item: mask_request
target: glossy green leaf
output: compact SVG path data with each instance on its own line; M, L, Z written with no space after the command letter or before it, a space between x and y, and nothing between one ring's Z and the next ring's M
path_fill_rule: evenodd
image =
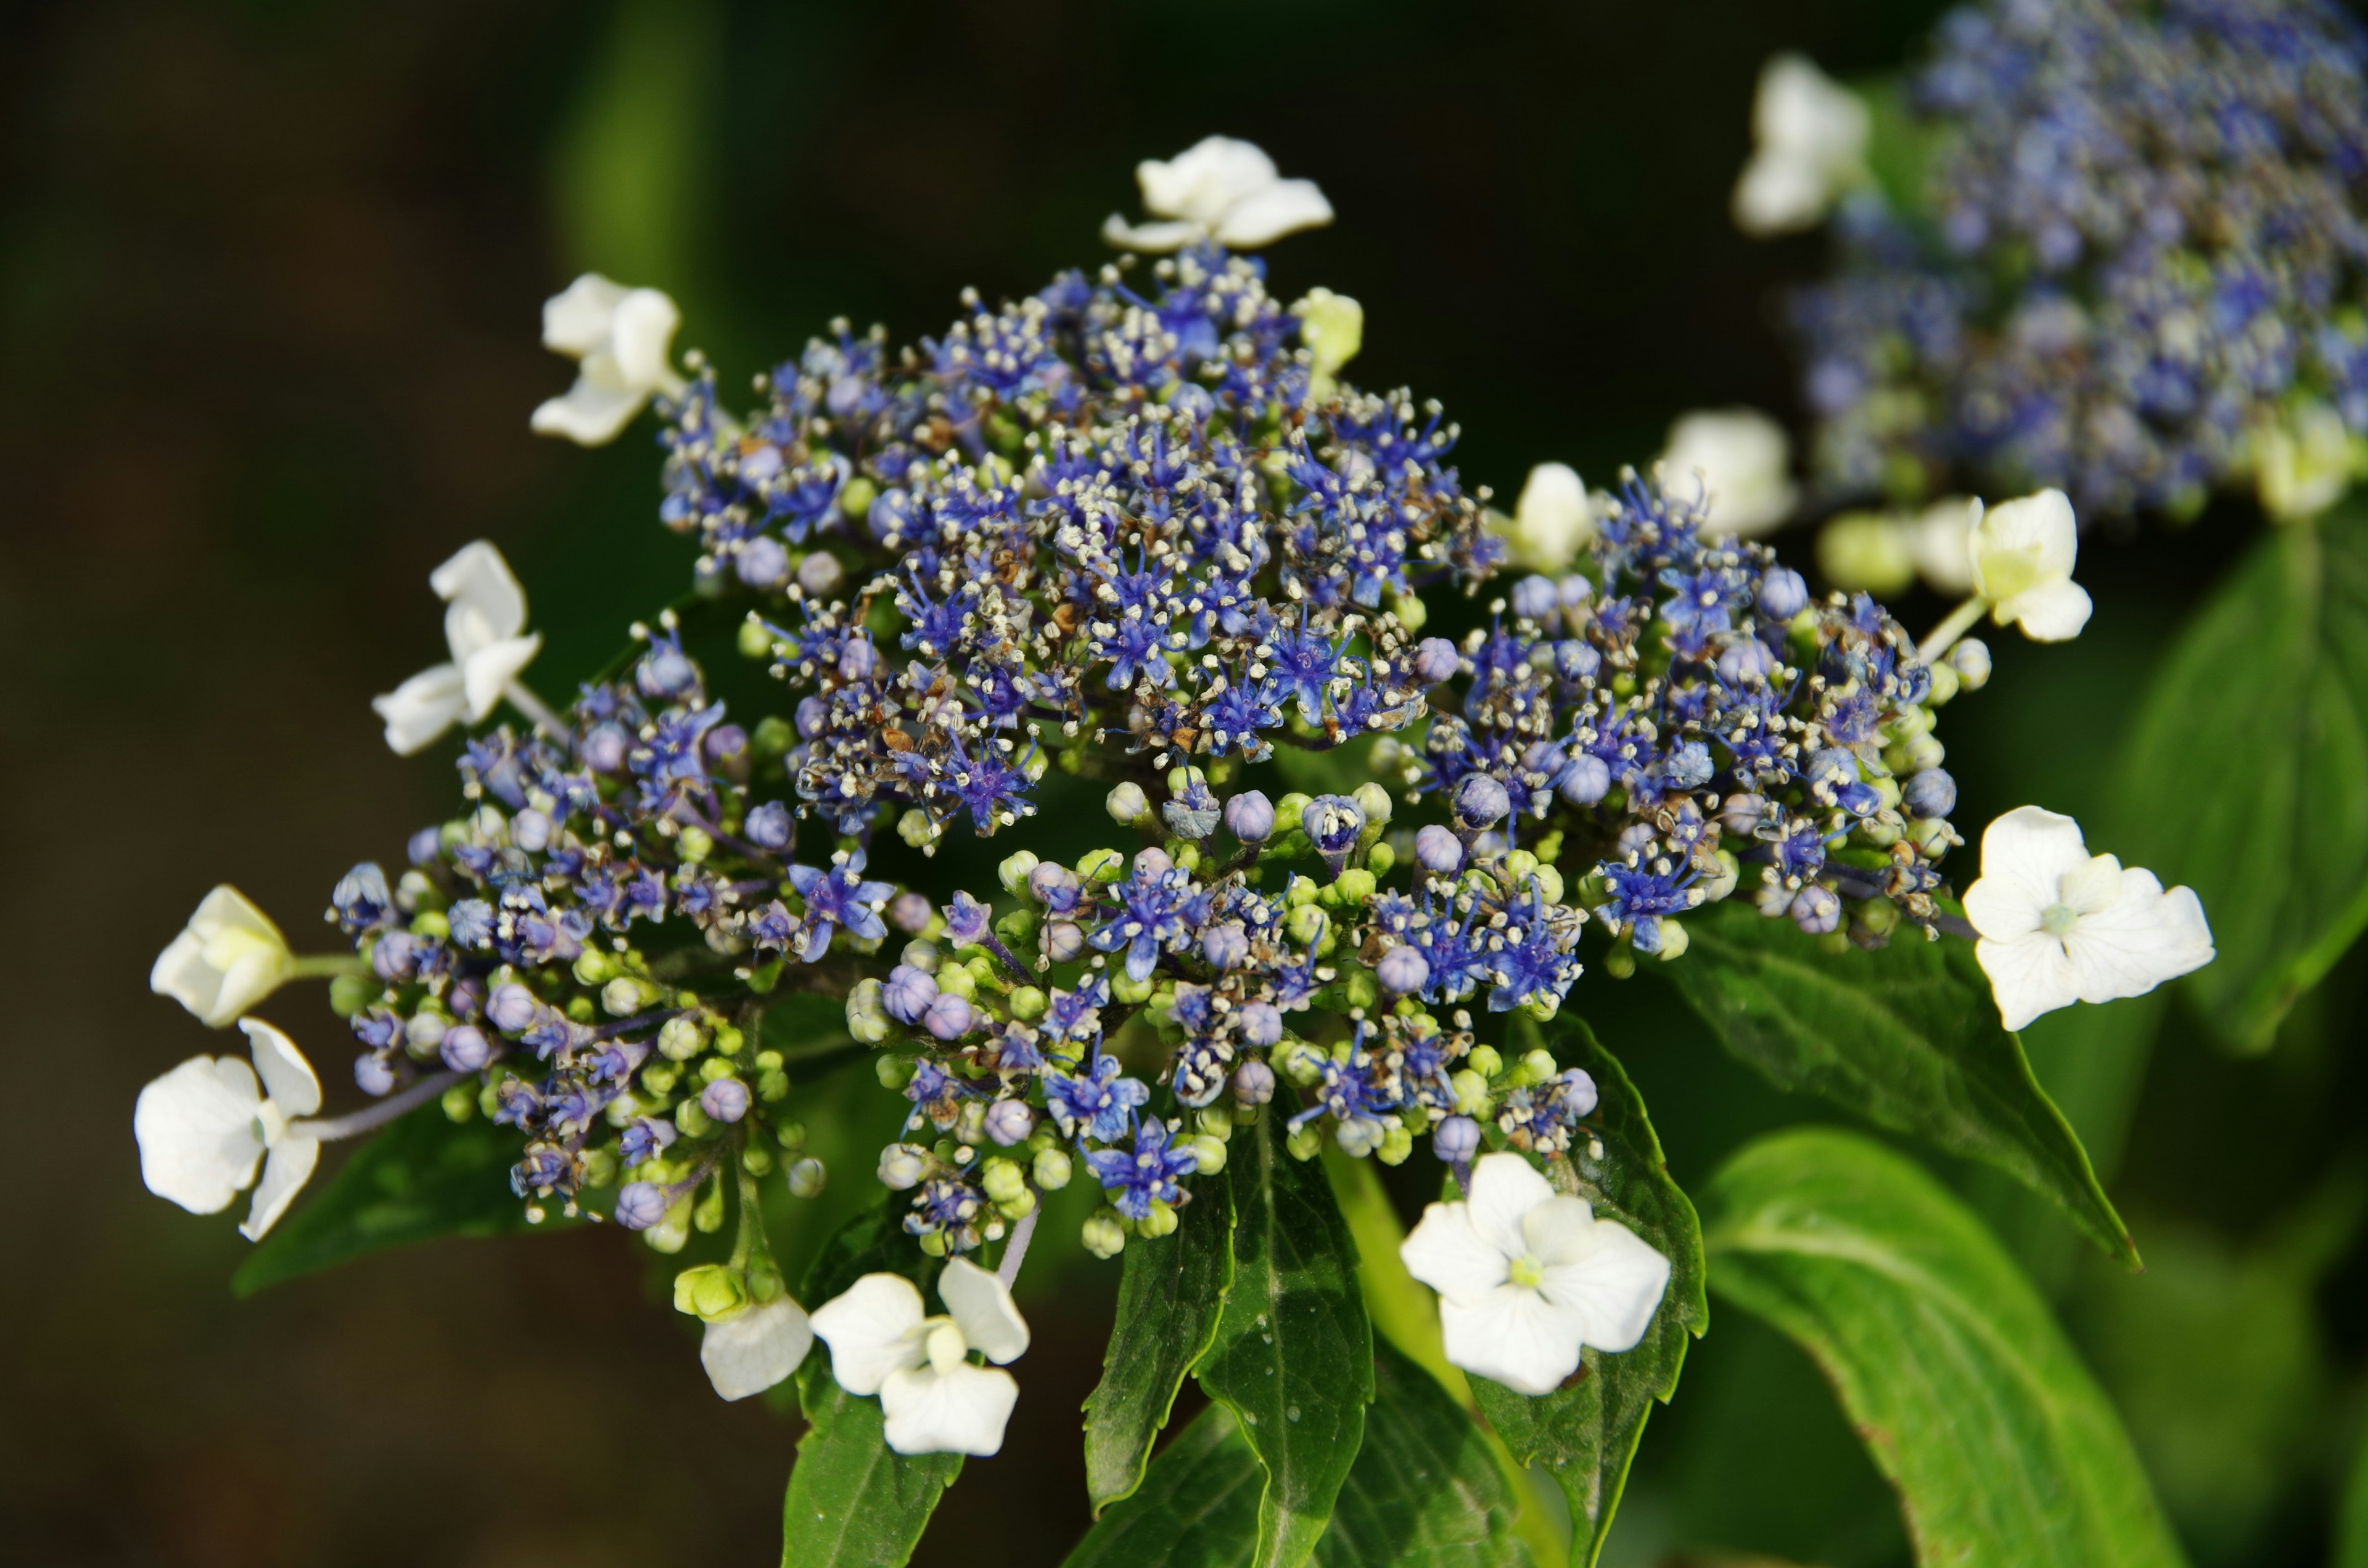
M2266 1050L2294 998L2317 982L2368 926L2368 509L2358 501L2316 523L2271 529L2182 633L2145 699L2123 760L2117 817L2126 841L2095 846L2197 891L2213 928L2218 958L2183 983L2220 1036L2242 1050Z
M1562 1390L1532 1399L1481 1377L1471 1380L1480 1408L1519 1462L1546 1466L1567 1498L1574 1525L1570 1562L1586 1568L1600 1555L1652 1404L1668 1402L1676 1390L1690 1340L1706 1331L1708 1318L1702 1243L1694 1206L1672 1178L1639 1095L1614 1056L1601 1047L1583 1022L1563 1023L1551 1049L1563 1067L1583 1067L1595 1079L1599 1093L1597 1147L1575 1145L1570 1157L1580 1192L1600 1216L1621 1221L1672 1261L1670 1283L1644 1340L1625 1354L1587 1353L1581 1377Z
M1124 1254L1117 1314L1105 1355L1103 1379L1085 1403L1087 1490L1097 1513L1136 1489L1187 1373L1214 1340L1233 1272L1231 1183L1216 1178L1194 1185L1192 1200L1180 1210L1177 1231L1165 1238L1133 1240Z
M1310 1559L1359 1449L1373 1386L1372 1338L1355 1278L1356 1255L1320 1162L1294 1160L1284 1147L1279 1108L1232 1139L1226 1172L1235 1207L1235 1278L1212 1343L1195 1372L1209 1395L1232 1411L1265 1473L1254 1553L1247 1560L1258 1568L1293 1568Z
M483 1237L574 1225L554 1210L537 1225L509 1185L509 1171L520 1155L520 1141L516 1131L478 1119L454 1124L433 1104L403 1116L354 1150L332 1177L269 1232L236 1270L232 1288L241 1296L383 1249L448 1236Z
M1878 1469L1894 1483L1920 1562L1970 1568L2171 1568L2182 1559L2119 1419L2033 1289L1970 1211L1916 1164L1862 1136L1835 1130L1804 1128L1763 1138L1733 1155L1702 1188L1712 1284L1724 1301L1765 1319L1804 1348L1832 1382Z
M1263 1472L1230 1409L1212 1403L1172 1439L1152 1462L1138 1490L1110 1506L1064 1562L1064 1568L1236 1568L1249 1558L1257 1536Z
M2330 1568L2368 1568L2368 1432L2359 1437L2339 1506L2335 1544Z
M1368 1413L1364 1440L1314 1559L1319 1568L1524 1568L1534 1560L1518 1533L1507 1481L1482 1430L1427 1371L1384 1340L1376 1342L1375 1399Z
M894 1568L907 1560L942 1494L962 1469L961 1455L903 1456L886 1448L879 1400L848 1394L831 1377L827 1347L818 1341L797 1374L798 1395L811 1426L798 1444L783 1508L782 1568ZM885 1202L848 1224L825 1244L803 1279L798 1298L811 1309L840 1293L864 1274L882 1271L906 1274L928 1293L937 1267L901 1229L896 1205Z
M1786 921L1764 918L1745 901L1729 901L1701 910L1687 921L1691 945L1683 959L1656 966L1731 1052L1787 1090L1813 1093L1890 1129L1999 1168L2055 1203L2109 1254L2134 1267L2138 1255L2071 1127L2034 1078L2017 1037L2004 1029L1969 942L1949 937L1931 942L1905 928L1879 951L1849 947L1836 954Z

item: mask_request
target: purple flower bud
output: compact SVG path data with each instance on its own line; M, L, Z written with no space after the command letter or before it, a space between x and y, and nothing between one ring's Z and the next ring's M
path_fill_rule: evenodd
M1957 788L1952 777L1941 767L1930 767L1912 775L1902 793L1902 802L1912 816L1925 819L1945 817L1954 809L1957 798Z
M1489 775L1475 772L1467 776L1458 784L1453 799L1453 814L1458 826L1469 833L1490 827L1506 817L1510 809L1509 797L1503 784Z
M1273 831L1275 814L1272 803L1264 792L1253 790L1233 796L1226 802L1223 812L1225 827L1243 844L1262 843Z
M859 638L847 643L840 656L838 666L841 676L851 681L868 680L875 672L880 663L877 650L868 638Z
M1327 858L1345 855L1354 845L1364 825L1363 812L1354 801L1345 796L1328 795L1316 796L1303 811L1302 825L1315 849Z
M644 696L655 699L678 696L698 685L699 673L695 664L672 642L656 642L636 666L635 684Z
M1565 610L1576 609L1588 602L1594 592L1593 584L1583 574L1573 573L1562 578L1558 585L1559 597Z
M1558 616L1560 606L1559 590L1553 580L1539 574L1531 574L1515 584L1509 597L1510 606L1516 617L1542 623Z
M735 723L724 723L710 731L703 743L703 751L708 760L717 770L736 780L746 780L748 762L748 733L743 727Z
M742 834L748 843L765 850L777 851L785 849L791 842L793 829L793 820L788 808L780 801L768 801L757 806L746 815Z
M1429 824L1417 831L1415 840L1415 858L1424 869L1435 875L1452 875L1462 867L1464 853L1463 846L1452 832L1438 824Z
M1795 924L1804 931L1815 936L1834 932L1840 925L1841 906L1839 897L1832 890L1817 884L1811 884L1801 889L1792 901L1789 912Z
M439 857L441 845L440 830L433 825L420 829L410 836L406 847L407 858L412 865L423 868L434 864Z
M389 1094L395 1086L396 1075L393 1064L385 1058L374 1053L366 1053L356 1057L354 1075L357 1085L364 1094L376 1097Z
M416 939L407 931L397 930L385 933L373 946L370 957L372 970L380 979L393 983L409 978L416 963Z
M741 581L752 588L766 592L779 588L790 575L791 566L787 551L780 541L772 537L760 535L745 541L734 558L735 571Z
M1615 840L1615 858L1625 861L1634 857L1651 857L1658 846L1658 835L1650 824L1632 822L1621 830Z
M991 908L962 891L957 891L952 903L942 907L946 921L946 937L957 946L977 946L987 936Z
M1720 810L1719 820L1725 830L1739 836L1751 836L1766 816L1768 803L1763 797L1753 793L1738 793L1725 797Z
M1068 921L1056 921L1044 927L1042 941L1044 954L1054 962L1072 961L1082 955L1086 948L1086 937L1081 926Z
M1132 861L1134 875L1146 881L1161 878L1175 868L1173 861L1164 849L1155 846L1147 846L1138 851Z
M1414 650L1413 667L1416 676L1426 685L1436 685L1452 678L1461 668L1461 657L1454 644L1447 639L1432 636L1420 642Z
M1729 686L1742 686L1754 679L1766 680L1780 667L1777 658L1758 637L1748 637L1729 646L1720 653L1715 664L1717 674Z
M1805 583L1800 574L1788 568L1773 567L1764 574L1759 586L1757 600L1759 613L1774 620L1789 621L1808 605L1808 594Z
M810 696L801 699L794 710L793 720L799 738L812 740L822 733L827 722L829 709L827 702L820 697Z
M439 1045L439 1054L446 1067L458 1072L475 1072L485 1066L492 1057L492 1046L482 1031L472 1025L460 1024L448 1029Z
M1609 791L1611 782L1609 766L1603 759L1589 753L1582 753L1573 758L1558 787L1558 793L1565 802L1574 806L1588 806L1600 802Z
M649 1229L663 1221L668 1206L665 1192L655 1184L646 1181L637 1181L626 1185L618 1193L613 1210L614 1221L624 1229L636 1232Z
M882 1004L893 1017L907 1025L917 1025L939 994L937 983L932 974L905 964L897 964L891 971L882 987Z
M1240 965L1248 954L1248 942L1246 930L1241 922L1234 921L1211 926L1203 933L1201 944L1203 955L1209 963L1220 971L1229 971Z
M951 1041L970 1032L976 1024L975 1010L968 1000L951 993L940 992L929 1005L923 1019L924 1026L933 1037L942 1041Z
M1260 1106L1271 1101L1276 1086L1276 1079L1272 1068L1261 1061L1249 1061L1242 1063L1235 1072L1232 1082L1234 1095L1238 1103L1249 1106Z
M1281 1040L1282 1031L1282 1018L1280 1011L1274 1005L1265 1002L1251 1002L1243 1006L1240 1013L1240 1032L1244 1043L1255 1047L1269 1047Z
M454 982L449 996L449 1007L456 1016L464 1017L477 1015L484 1006L485 992L483 980L473 976L467 976Z
M989 1108L985 1118L985 1126L988 1136L1000 1146L1008 1147L1020 1143L1033 1134L1036 1119L1035 1113L1027 1104L1016 1099L999 1099Z
M579 743L578 753L586 767L596 774L605 775L613 774L624 766L631 749L631 739L621 727L613 723L603 723L591 729Z
M892 488L881 492L874 499L866 516L866 523L875 538L884 541L895 536L909 523L911 506L909 497L901 490Z
M917 892L908 891L900 894L889 903L887 912L890 922L899 930L908 935L917 935L926 930L936 914L927 897Z
M1601 658L1600 651L1592 644L1581 639L1566 639L1553 644L1554 666L1558 676L1566 682L1577 683L1593 678L1600 672Z
M1598 1086L1590 1074L1582 1069L1572 1068L1559 1074L1554 1081L1559 1087L1560 1098L1572 1116L1582 1118L1591 1114L1599 1103Z
M1392 949L1383 956L1375 970L1375 978L1382 990L1394 995L1406 995L1420 991L1429 979L1429 966L1423 955L1413 947L1402 945Z
M844 570L834 556L824 551L815 551L800 562L797 571L798 584L806 594L818 597L827 596L838 588L844 580Z
M486 1006L486 1017L497 1030L507 1034L518 1034L531 1027L541 1009L540 1003L530 991L517 983L507 983L495 988Z
M1469 1164L1476 1155L1481 1144L1481 1130L1476 1120L1469 1116L1456 1115L1444 1119L1434 1131L1432 1147L1436 1158L1452 1165Z
M720 1122L735 1122L746 1116L752 1099L746 1085L738 1079L727 1076L709 1083L700 1095L700 1107L712 1118Z
M1030 871L1028 884L1031 895L1040 903L1057 913L1064 913L1074 907L1077 900L1079 882L1074 871L1055 862L1042 861Z
M541 811L529 808L519 812L511 820L510 828L512 842L518 848L532 853L539 853L550 845L554 830L551 818Z

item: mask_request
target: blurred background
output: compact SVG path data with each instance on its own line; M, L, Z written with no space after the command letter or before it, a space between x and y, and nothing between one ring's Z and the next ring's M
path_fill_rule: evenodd
M426 572L465 540L493 538L518 565L548 640L538 684L562 692L688 579L686 553L657 528L649 426L592 454L529 436L526 415L571 374L537 345L540 302L586 267L669 290L731 386L844 314L905 340L943 328L964 285L996 298L1101 257L1101 216L1135 208L1132 166L1218 131L1255 139L1331 195L1341 222L1273 253L1281 297L1320 282L1362 300L1369 325L1355 379L1440 399L1463 424L1462 472L1509 496L1532 461L1563 459L1597 483L1652 456L1680 410L1743 402L1798 415L1774 296L1819 267L1821 242L1747 243L1725 218L1760 61L1795 47L1843 77L1897 65L1941 7L1922 0L1456 7L1395 3L762 5L737 0L85 1L8 7L0 32L0 614L19 673L5 774L17 892L0 904L18 1193L0 1313L0 1534L10 1560L62 1565L770 1562L796 1419L756 1402L720 1406L641 1251L593 1232L399 1251L234 1302L233 1219L196 1221L142 1189L129 1119L141 1083L215 1040L145 986L147 965L210 884L233 878L303 940L336 875L450 810L446 758L392 759L366 699L443 654ZM2368 1193L2356 954L2259 1061L2228 1061L2170 1015L2149 1067L2039 1029L2032 1053L2089 1137L2151 1267L2127 1278L2079 1255L2062 1225L1954 1169L2061 1302L2199 1564L2318 1562L2360 1404L2368 1270L2356 1223ZM1870 1568L1908 1561L1892 1502L1805 1358L1735 1312L1716 1311L1675 1407L1655 1418L1609 1560L1630 1565L1783 1562ZM2081 565L2100 613L2073 650L1998 643L1998 678L1943 718L1967 824L2029 800L2087 817L2141 676L2167 631L2260 523L2231 505L2181 531L2091 537ZM917 1562L1053 1562L1085 1525L1076 1408L1096 1378L1117 1274L1058 1249L1027 1281L1039 1341L1005 1455L970 1466ZM1826 1113L1774 1094L1717 1051L1658 981L1589 978L1574 1000L1633 1066L1685 1181L1755 1131ZM315 990L294 989L264 1010L313 1049L337 1098L344 1040ZM873 1135L849 1110L833 1195L860 1198ZM1945 608L1911 597L1896 608L1919 627Z

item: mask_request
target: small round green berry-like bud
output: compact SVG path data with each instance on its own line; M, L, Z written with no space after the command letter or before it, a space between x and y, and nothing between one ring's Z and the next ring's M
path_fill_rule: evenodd
M601 987L600 1007L611 1017L623 1017L641 1012L655 998L655 994L642 982L631 976L619 975Z
M1126 859L1117 849L1105 847L1087 851L1076 863L1074 869L1081 881L1094 881L1108 884L1119 882L1126 874Z
M1007 892L1016 897L1028 896L1028 878L1040 863L1040 858L1031 851L1020 850L1007 858L999 864L997 870L998 881Z
M1137 1234L1146 1239L1156 1239L1172 1233L1177 1228L1178 1221L1176 1210L1168 1204L1155 1199L1149 1207L1149 1211L1136 1225Z
M1867 901L1857 909L1857 923L1870 933L1878 937L1886 936L1897 927L1902 918L1898 906L1887 898L1874 898Z
M749 1299L753 1303L761 1305L777 1300L786 1293L786 1281L778 1267L768 1262L751 1264L746 1272L746 1286Z
M781 756L797 742L794 728L787 720L778 714L761 720L751 733L751 749L758 757L770 758Z
M1969 637L1959 642L1948 653L1947 661L1958 676L1961 688L1967 691L1979 690L1988 680L1992 668L1991 655L1987 644L1978 639Z
M915 1071L914 1061L888 1052L875 1059L875 1073L882 1087L900 1092L910 1082Z
M888 1038L891 1021L884 1007L884 991L882 982L874 977L860 981L850 990L846 1006L846 1020L850 1036L861 1044L877 1044Z
M1081 1239L1086 1249L1099 1258L1107 1260L1119 1255L1125 1245L1126 1237L1113 1210L1105 1209L1093 1213L1084 1223Z
M760 1177L770 1173L774 1165L774 1155L760 1142L751 1142L743 1150L740 1157L742 1165L751 1176Z
M1196 1157L1196 1173L1206 1176L1215 1175L1223 1171L1227 1156L1227 1146L1224 1141L1204 1133L1189 1139L1188 1146Z
M1292 910L1286 926L1293 938L1304 945L1315 945L1329 932L1330 919L1325 911L1310 903Z
M477 1088L470 1084L457 1084L444 1091L439 1102L442 1111L451 1122L460 1123L469 1121L477 1112Z
M1467 1117L1482 1118L1486 1116L1492 1104L1491 1091L1486 1078L1477 1071L1468 1068L1457 1071L1451 1078L1450 1084L1455 1098L1457 1111Z
M1360 908L1372 895L1377 884L1377 877L1370 870L1352 868L1345 870L1324 891L1320 901L1330 908Z
M1955 668L1945 660L1930 667L1930 688L1925 699L1926 707L1936 707L1947 704L1960 690L1961 679Z
M899 818L896 824L896 831L901 841L915 848L925 847L934 840L938 830L928 813L916 807L906 810Z
M657 1038L657 1047L661 1055L673 1062L688 1062L704 1051L708 1042L706 1032L694 1019L685 1017L677 1017L668 1020L660 1029Z
M1008 1203L1026 1194L1027 1187L1025 1176L1018 1162L1006 1156L994 1156L985 1161L981 1169L981 1186L990 1199L999 1204Z
M1139 784L1127 780L1111 789L1105 800L1105 809L1113 821L1122 826L1135 826L1148 817L1151 810L1147 795Z
M1152 994L1156 983L1152 977L1147 976L1142 981L1133 981L1121 970L1110 974L1109 982L1112 997L1121 1003L1132 1006L1143 1004Z
M713 1130L713 1122L695 1099L688 1099L676 1108L673 1119L679 1131L686 1136L693 1138L704 1137Z
M1287 1135L1286 1145L1289 1153L1293 1158L1304 1162L1314 1158L1320 1153L1322 1146L1322 1135L1317 1123L1310 1122L1291 1131Z
M1048 1000L1045 993L1037 986L1022 985L1014 989L1007 999L1011 1017L1024 1022L1029 1022L1043 1016L1048 1006Z
M1277 835L1289 833L1301 827L1305 808L1312 802L1312 797L1303 792L1294 791L1284 794L1275 804L1272 834Z
M1636 960L1633 949L1629 944L1622 943L1613 947L1605 955L1602 961L1603 971L1613 979L1627 979L1636 971Z
M608 1187L615 1184L619 1171L619 1159L615 1149L603 1147L590 1150L583 1157L582 1183L586 1187Z
M1363 814L1366 833L1374 834L1391 820L1393 803L1389 792L1375 781L1368 780L1356 788L1351 797Z
M383 986L373 975L340 974L332 979L328 989L332 1012L340 1017L353 1017L382 995Z
M692 1199L687 1196L671 1206L659 1222L642 1233L644 1242L653 1251L668 1256L677 1253L687 1244L691 1227Z
M870 478L859 475L850 480L841 488L837 504L838 511L850 521L860 523L864 521L877 494L877 486Z
M1660 944L1656 956L1664 962L1682 957L1690 946L1690 937L1686 928L1673 918L1663 917L1659 924Z
M745 658L752 660L764 660L771 657L774 644L772 636L757 615L752 612L738 627L736 636L737 652Z
M1397 862L1397 853L1388 842L1381 842L1372 846L1366 855L1366 868L1376 877L1386 876Z
M1293 1083L1301 1086L1310 1086L1320 1080L1326 1058L1320 1051L1304 1041L1295 1040L1287 1042L1273 1052L1270 1061L1274 1069Z
M724 1218L723 1183L720 1180L712 1180L694 1206L692 1213L692 1223L701 1233L712 1234L721 1230Z
M1343 1153L1354 1158L1363 1158L1374 1153L1380 1146L1386 1133L1385 1126L1377 1120L1366 1118L1357 1118L1338 1124L1334 1139Z
M1031 1173L1036 1187L1046 1191L1061 1190L1068 1185L1073 1176L1073 1163L1071 1154L1057 1146L1038 1151L1031 1163Z
M684 862L694 865L700 864L709 858L714 848L713 837L703 829L694 824L685 824L680 829L677 838L677 846Z
M1495 1047L1483 1044L1473 1048L1467 1055L1466 1062L1469 1068L1487 1079L1495 1079L1503 1070L1502 1056Z
M1402 1123L1392 1122L1374 1152L1376 1157L1386 1165L1394 1166L1403 1163L1412 1152L1414 1145L1414 1134Z
M788 1188L793 1197L806 1199L816 1197L824 1190L826 1179L826 1169L820 1160L804 1156L793 1162L789 1167L786 1177Z
M598 948L587 948L576 957L570 970L578 983L593 987L604 986L621 973L614 954Z

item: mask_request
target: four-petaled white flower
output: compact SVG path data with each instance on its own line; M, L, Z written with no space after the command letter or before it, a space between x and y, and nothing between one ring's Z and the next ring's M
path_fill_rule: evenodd
M393 693L374 698L371 705L385 722L386 743L399 755L409 756L430 744L458 721L481 722L508 695L516 700L515 679L540 650L541 634L525 632L527 608L524 591L495 546L481 540L467 545L431 574L430 585L449 605L444 624L452 662L433 666L404 682Z
M185 929L161 952L152 968L151 991L175 998L210 1028L224 1028L274 991L293 973L293 960L284 937L269 917L233 887L223 883L209 892L190 917Z
M1632 1349L1641 1339L1668 1287L1669 1260L1616 1221L1598 1220L1583 1199L1557 1196L1546 1179L1518 1153L1499 1153L1483 1156L1474 1167L1467 1201L1431 1204L1399 1250L1411 1275L1439 1292L1446 1355L1452 1363L1531 1396L1551 1392L1579 1367L1582 1346L1611 1353Z
M560 436L589 448L610 442L654 395L681 396L687 384L669 364L671 340L681 321L678 307L665 292L650 288L631 289L589 272L544 303L543 344L548 349L579 360L578 378L566 394L545 401L534 411L530 426L536 433Z
M785 1295L763 1305L753 1305L727 1319L706 1322L700 1358L717 1393L726 1401L737 1401L772 1387L795 1372L808 1353L815 1335L809 1316L795 1300Z
M135 1104L134 1132L140 1148L143 1180L151 1191L199 1214L219 1212L255 1180L258 1161L264 1168L241 1233L252 1241L262 1239L309 1177L318 1159L320 1142L294 1123L320 1109L320 1084L306 1060L282 1032L257 1019L243 1018L238 1022L249 1040L255 1067L234 1058L193 1057L144 1086Z
M1595 532L1596 520L1593 504L1579 475L1566 464L1551 462L1534 466L1528 475L1509 522L1496 525L1508 540L1513 563L1534 572L1556 574L1567 572L1580 549Z
M2027 636L2044 642L2077 638L2093 610L2089 595L2071 579L2078 551L2078 531L2072 506L2063 491L2051 489L1990 507L1974 526L1968 541L1974 589L1989 603L1993 619L1999 624L2016 623Z
M1673 422L1666 449L1658 460L1663 486L1686 500L1706 493L1711 508L1702 531L1706 535L1752 537L1772 530L1793 514L1798 493L1790 477L1791 441L1781 426L1766 415L1751 408L1689 412Z
M1807 229L1821 222L1839 196L1867 180L1866 154L1871 127L1867 105L1802 56L1787 52L1768 60L1759 76L1753 111L1755 151L1741 175L1731 199L1734 221L1746 233L1763 236Z
M1146 160L1136 170L1144 208L1162 222L1130 224L1115 212L1105 221L1102 238L1114 246L1142 252L1170 252L1208 239L1232 249L1257 248L1301 230L1330 223L1335 212L1314 181L1281 178L1270 156L1249 142L1212 134L1170 161Z
M909 1279L887 1272L868 1275L813 1313L812 1331L829 1345L835 1380L850 1393L881 1397L887 1445L901 1453L956 1452L985 1457L998 1451L1019 1389L1009 1373L972 1364L967 1354L975 1349L998 1365L1010 1363L1029 1348L1030 1334L1001 1279L959 1257L947 1265L938 1289L951 1316L927 1316L920 1291Z
M2212 936L2197 894L2184 885L2166 891L2150 870L2123 867L2113 855L2089 856L2077 821L2034 806L2023 806L1993 821L1983 835L1981 876L1964 894L1964 914L1978 936L1975 955L1989 980L2006 1028L2020 1030L2043 1014L2079 1002L2099 1003L2143 994L2162 983L2208 964L2215 955Z

